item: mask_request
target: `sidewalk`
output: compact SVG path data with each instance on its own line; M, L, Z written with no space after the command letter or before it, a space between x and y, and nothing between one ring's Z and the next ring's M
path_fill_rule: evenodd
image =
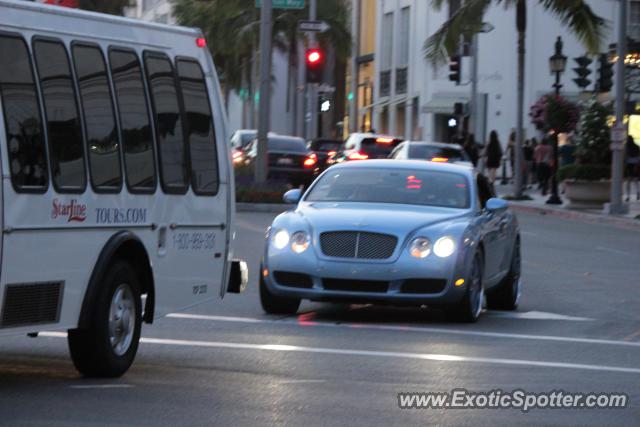
M591 223L595 223L611 225L623 228L630 228L640 230L640 202L635 200L635 194L628 203L630 208L629 213L625 215L614 216L605 214L602 210L594 209L571 209L566 206L568 202L561 193L560 197L564 201L563 205L549 205L545 203L549 196L542 196L540 192L535 187L525 191L525 194L532 198L532 200L526 201L509 201L511 208L515 211L535 213L546 214L573 220L578 220ZM513 194L513 187L511 184L505 185L498 184L499 180L496 183L495 190L499 197L504 197Z

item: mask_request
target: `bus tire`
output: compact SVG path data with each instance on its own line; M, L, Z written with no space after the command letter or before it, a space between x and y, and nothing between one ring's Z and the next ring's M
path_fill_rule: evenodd
M142 314L140 292L140 285L136 272L130 264L121 260L115 260L108 268L102 280L94 302L94 308L88 328L70 330L68 334L68 343L71 356L75 367L84 377L118 377L124 374L132 364L137 352L141 329Z

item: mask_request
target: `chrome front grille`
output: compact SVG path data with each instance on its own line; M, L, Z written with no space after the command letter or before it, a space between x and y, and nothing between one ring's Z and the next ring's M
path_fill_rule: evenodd
M368 232L348 231L338 231L334 232L325 232L320 234L320 245L323 253L328 256L342 258L373 259L381 260L390 258L394 251L398 241L396 236L385 234Z

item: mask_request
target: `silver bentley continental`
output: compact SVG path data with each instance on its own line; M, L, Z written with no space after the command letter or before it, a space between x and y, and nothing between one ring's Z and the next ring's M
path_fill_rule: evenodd
M492 309L513 310L517 308L521 292L521 259L519 226L515 215L509 210L507 202L496 197L487 179L470 168L453 164L415 161L370 160L361 162L348 162L331 167L318 177L306 192L294 188L284 195L285 202L296 205L294 209L279 215L268 229L260 273L260 296L263 309L271 314L294 314L303 300L420 306L431 306L443 309L448 316L458 321L476 322L485 305Z

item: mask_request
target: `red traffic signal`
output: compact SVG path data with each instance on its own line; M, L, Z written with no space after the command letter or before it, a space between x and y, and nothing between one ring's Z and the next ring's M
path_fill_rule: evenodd
M324 54L322 50L317 48L311 48L306 51L306 75L308 83L319 83L322 81L322 77L324 68Z
M306 59L307 57L307 63L311 65L321 63L323 58L322 53L319 49L309 49L307 52Z

